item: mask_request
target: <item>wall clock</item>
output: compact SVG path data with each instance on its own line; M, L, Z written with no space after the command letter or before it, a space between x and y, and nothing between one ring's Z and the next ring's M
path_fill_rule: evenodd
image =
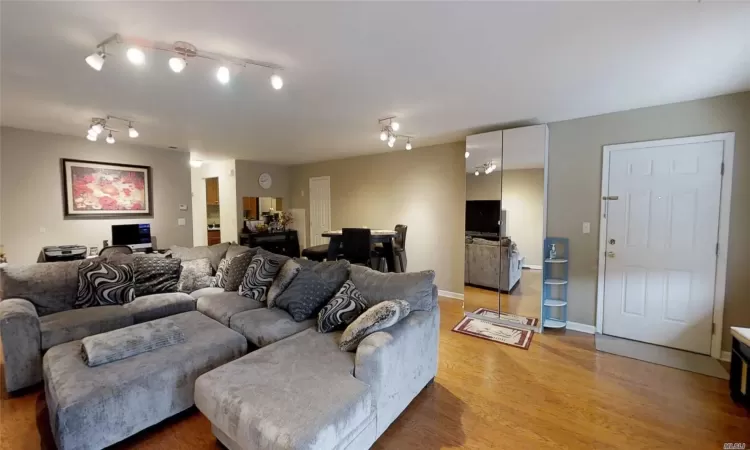
M270 174L268 173L262 173L259 177L258 181L260 186L264 189L269 189L272 185L272 178Z

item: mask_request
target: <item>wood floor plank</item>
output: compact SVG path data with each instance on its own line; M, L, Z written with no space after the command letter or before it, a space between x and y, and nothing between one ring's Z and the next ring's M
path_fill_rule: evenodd
M730 401L727 381L595 351L593 336L571 331L536 333L528 351L453 332L452 328L463 316L462 301L441 298L441 327L438 377L410 405L375 444L375 449L590 449L680 448L703 449L720 449L725 442L750 442L750 424L748 412ZM197 410L192 409L117 445L117 449L220 449L210 432L210 424ZM44 445L38 429L45 426L45 420L37 420L37 408L42 390L37 387L9 399L4 389L0 404L0 449L37 450ZM535 279L524 271L524 284L519 291L503 299L504 311L533 316L539 297ZM497 305L497 293L468 288L465 301L469 308Z

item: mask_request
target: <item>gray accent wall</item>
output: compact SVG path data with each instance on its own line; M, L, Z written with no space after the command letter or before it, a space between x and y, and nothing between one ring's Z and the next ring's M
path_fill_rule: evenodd
M750 91L700 100L621 112L549 124L550 135L549 146L548 235L570 238L571 251L568 320L591 325L595 324L596 304L602 151L603 145L701 135L732 131L736 132L733 182L729 234L728 265L722 346L726 351L730 344L729 326L750 326L750 278L748 272L750 254ZM582 235L582 224L585 220L591 223L591 234Z
M431 269L436 271L435 282L439 289L463 294L464 260L465 182L464 152L466 144L462 142L416 148L411 151L402 150L372 155L294 166L290 168L291 207L306 209L307 230L309 234L309 177L330 176L331 186L331 224L334 229L366 226L371 228L392 229L398 223L409 225L406 242L409 272Z
M36 261L43 246L73 244L102 247L103 239L111 240L111 224L151 223L153 235L157 237L159 248L174 245L192 246L192 225L191 210L179 211L179 204L191 205L189 153L122 143L123 137L114 144L86 141L84 126L80 137L69 136L4 127L0 128L0 145L2 149L0 168L0 215L3 241L10 263L32 263ZM67 158L148 166L152 166L154 217L129 219L64 219L60 158ZM178 218L185 218L185 226L178 226Z

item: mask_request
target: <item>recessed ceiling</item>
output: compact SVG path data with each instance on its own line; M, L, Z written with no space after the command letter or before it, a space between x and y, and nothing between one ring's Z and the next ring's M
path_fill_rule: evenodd
M76 135L83 139L91 118L112 114L137 120L141 143L166 148L173 145L210 157L231 157L281 163L298 163L393 150L379 140L378 118L395 114L402 125L401 133L415 135L415 147L455 140L476 132L518 121L542 123L750 90L750 3L442 3L133 2L1 2L1 42L2 125ZM168 70L166 54L148 53L145 67L132 66L124 57L124 48L115 49L100 73L83 62L98 42L115 33L167 43L187 41L207 51L272 62L285 66L283 90L271 89L267 70L250 66L224 86L215 81L215 65L208 61L192 61L180 75Z

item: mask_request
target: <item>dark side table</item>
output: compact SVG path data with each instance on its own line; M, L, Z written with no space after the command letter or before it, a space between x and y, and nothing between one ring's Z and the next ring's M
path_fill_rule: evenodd
M750 328L731 327L732 343L732 352L730 374L730 392L733 400L741 404L746 408L750 409L750 370L749 366L750 362Z

